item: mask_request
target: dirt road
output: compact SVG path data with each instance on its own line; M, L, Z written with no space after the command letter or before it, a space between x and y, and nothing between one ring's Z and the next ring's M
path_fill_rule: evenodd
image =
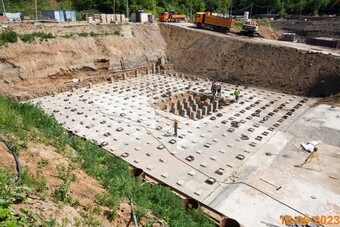
M178 26L187 29L195 31L199 31L208 34L214 35L220 37L226 37L239 41L243 41L256 44L260 44L262 45L264 44L271 45L279 47L288 47L297 49L301 51L305 51L307 52L309 51L317 53L330 54L340 57L340 49L335 49L318 46L313 46L301 43L296 43L283 41L273 40L256 37L241 36L230 32L228 33L221 33L208 30L201 29L197 29L195 25L190 23L168 23L168 25L173 26Z

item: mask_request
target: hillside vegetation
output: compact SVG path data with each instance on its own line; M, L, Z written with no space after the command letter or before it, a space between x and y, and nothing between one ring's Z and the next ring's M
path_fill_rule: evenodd
M336 0L277 0L213 0L173 0L169 1L163 0L128 0L129 10L129 14L135 12L139 9L143 9L156 15L160 12L164 11L165 8L170 9L174 9L181 13L189 14L201 11L209 11L219 13L229 13L232 9L233 15L242 14L246 10L250 11L252 15L264 13L271 13L284 15L291 14L316 15L321 14L340 14L340 1ZM109 0L37 0L37 6L38 14L41 15L41 10L56 9L72 9L78 11L78 20L83 14L88 13L100 12L105 13L122 13L126 14L126 8L127 2L124 0L117 0L115 1ZM28 0L4 0L5 6L7 12L20 12L33 17L35 16L35 6L34 1Z
M149 211L166 222L170 226L215 226L200 209L197 210L190 208L184 210L181 199L164 186L143 183L142 179L133 177L130 172L128 164L119 158L111 155L105 150L90 142L68 134L57 122L53 116L46 115L41 108L27 103L22 104L0 95L0 135L8 139L20 157L26 155L20 152L26 152L32 143L45 144L45 146L53 146L58 153L68 157L71 163L69 166L60 166L58 170L59 183L51 188L46 184L46 180L42 173L50 162L45 159L40 159L38 171L32 173L30 169L24 169L23 183L15 185L10 180L14 178L14 169L0 167L0 221L7 226L17 223L21 226L29 226L37 222L47 226L57 219L66 218L62 216L49 218L37 216L31 209L42 201L52 200L62 206L78 207L81 201L74 199L71 188L77 178L74 172L79 168L98 181L103 185L105 192L95 195L95 206L86 207L84 208L91 216L82 213L82 219L77 220L79 226L83 225L100 226L102 223L94 218L92 214L105 216L109 221L116 218L118 204L123 201L127 201L132 197L136 207L138 221ZM22 203L26 205L25 209L15 210L12 205ZM36 198L33 203L30 198ZM0 162L1 166L5 164Z

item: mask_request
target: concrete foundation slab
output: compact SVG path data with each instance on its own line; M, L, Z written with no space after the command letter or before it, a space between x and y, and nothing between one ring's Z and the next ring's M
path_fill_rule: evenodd
M32 100L53 116L69 131L94 142L113 154L121 157L132 165L141 169L148 175L208 207L236 220L246 226L262 226L266 223L276 227L281 225L280 215L300 215L297 211L311 215L339 215L340 189L333 185L339 185L340 173L339 164L340 142L328 141L323 145L325 150L319 151L323 172L314 171L315 163L311 163L310 169L293 167L301 162L309 155L300 149L299 143L314 139L324 140L322 133L314 138L311 129L316 130L321 127L333 136L340 132L339 123L340 109L327 107L309 108L314 101L305 98L253 88L240 87L242 95L237 103L230 101L228 105L223 105L219 102L200 108L195 103L187 118L159 109L159 101L169 102L167 92L180 95L187 92L186 87L192 92L201 90L204 94L210 95L210 81L193 84L183 77L150 74L131 78L112 83L92 85L92 88L85 88ZM223 90L221 99L233 100L234 85L221 83ZM179 119L178 137L173 136L173 122L174 118ZM281 187L279 191L259 179L260 178ZM201 118L209 109L211 116ZM189 106L192 97L184 102Z

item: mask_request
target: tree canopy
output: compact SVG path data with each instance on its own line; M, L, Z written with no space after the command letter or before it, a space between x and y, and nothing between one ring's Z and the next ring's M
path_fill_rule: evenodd
M279 14L284 16L289 14L300 15L336 14L340 14L340 0L37 0L38 11L45 9L72 9L84 12L121 13L126 14L128 3L129 13L135 12L139 9L144 9L145 12L149 12L157 14L165 9L172 9L185 14L190 15L200 11L208 11L218 13L228 13L232 12L233 15L242 14L246 10L250 11L252 15L267 13ZM7 12L23 12L29 15L33 15L35 8L35 1L31 0L4 0L5 6Z

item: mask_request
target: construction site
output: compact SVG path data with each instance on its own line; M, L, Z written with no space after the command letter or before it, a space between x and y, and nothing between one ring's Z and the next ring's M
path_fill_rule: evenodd
M125 24L120 27L120 35L109 35L117 27L92 25L80 22L65 24L16 24L8 25L18 33L24 33L31 30L57 34L57 38L41 42L9 44L0 49L0 81L1 93L25 103L29 102L42 108L47 114L51 115L71 134L93 142L111 154L119 157L130 164L134 176L141 177L147 182L163 185L169 188L185 202L196 208L201 207L218 226L305 226L295 218L310 217L309 226L339 226L340 200L340 49L254 37L197 29L193 23L167 23ZM65 38L61 37L78 32L83 32L108 35ZM221 86L220 94L212 95L211 87L214 82ZM174 119L178 121L177 136L174 134ZM236 87L241 94L236 102L234 93ZM305 149L305 145L313 145L313 150ZM296 221L287 222L287 216Z

